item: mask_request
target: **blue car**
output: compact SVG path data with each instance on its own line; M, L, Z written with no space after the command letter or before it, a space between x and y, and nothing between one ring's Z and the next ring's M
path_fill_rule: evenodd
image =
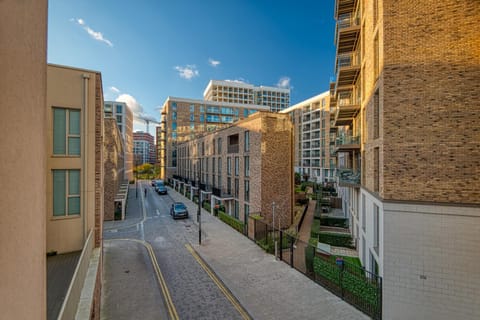
M189 216L189 214L187 208L185 204L181 202L176 202L174 203L173 203L170 210L170 215L174 218L172 219L183 218L188 218Z

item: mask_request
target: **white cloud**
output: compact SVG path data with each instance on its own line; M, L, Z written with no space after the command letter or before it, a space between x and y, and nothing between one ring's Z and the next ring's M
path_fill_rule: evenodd
M185 79L189 80L195 77L199 76L199 72L195 65L188 65L184 66L176 66L173 68L177 71L178 71L180 77Z
M145 120L156 122L158 122L155 117L148 114L144 112L144 108L143 107L134 97L129 94L122 94L117 97L115 101L122 102L126 103L132 112L134 116L134 120L137 122L141 123L145 123ZM113 88L117 89L115 87L111 87L109 88Z
M113 47L113 43L109 40L105 38L101 32L93 30L87 25L86 25L84 20L80 18L76 18L78 19L70 19L70 21L72 21L76 23L80 26L94 39L98 41L106 43L108 46Z
M211 58L209 58L208 62L210 66L215 67L217 67L220 63L221 65L221 62L217 60L215 60Z
M230 82L244 84L248 84L248 80L247 82L246 80L242 78L239 78L234 80L227 79L223 81Z
M281 77L278 82L276 87L288 89L291 87L290 84L291 79L288 77Z
M109 89L110 90L113 92L118 93L120 93L120 90L117 88L113 86L110 86Z

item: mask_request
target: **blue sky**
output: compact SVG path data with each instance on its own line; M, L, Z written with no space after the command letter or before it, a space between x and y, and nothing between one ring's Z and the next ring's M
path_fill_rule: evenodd
M132 105L134 112L159 121L160 116L158 108L162 106L168 96L201 99L209 79L226 80L239 80L255 85L291 87L291 103L294 104L328 90L330 78L333 74L335 53L334 38L333 0L141 0L137 1L111 0L49 0L48 48L48 62L100 71L102 75L105 100L120 99ZM135 121L134 130L145 130L144 122ZM155 132L150 124L150 134Z

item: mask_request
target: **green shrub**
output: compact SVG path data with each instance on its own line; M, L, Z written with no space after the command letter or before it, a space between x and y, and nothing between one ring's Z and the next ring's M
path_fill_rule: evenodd
M335 227L348 228L349 224L349 220L346 218L325 217L323 217L321 218L320 219L320 224L323 226L330 226Z
M236 230L241 233L243 233L244 227L244 223L227 214L222 211L219 210L218 215L220 219L220 220L229 225Z
M310 237L318 239L318 237L320 233L320 220L318 219L313 219L311 227L311 233Z
M209 212L211 212L211 207L209 202L205 201L203 203L203 208Z
M352 238L350 234L343 234L339 233L323 232L323 231L318 233L318 241L324 243L334 246L341 247L345 247L354 249L356 247L354 247L352 242Z

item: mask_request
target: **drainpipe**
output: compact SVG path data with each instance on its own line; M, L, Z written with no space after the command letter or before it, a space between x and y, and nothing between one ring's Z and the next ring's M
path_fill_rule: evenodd
M83 243L85 244L87 237L87 232L88 222L87 217L88 191L87 193L88 185L88 150L87 145L89 140L88 133L88 88L90 76L87 74L82 74L84 88L83 121L83 127L84 137L82 143L83 150L82 154L83 184L84 188L83 197L83 215L82 219L83 227Z

